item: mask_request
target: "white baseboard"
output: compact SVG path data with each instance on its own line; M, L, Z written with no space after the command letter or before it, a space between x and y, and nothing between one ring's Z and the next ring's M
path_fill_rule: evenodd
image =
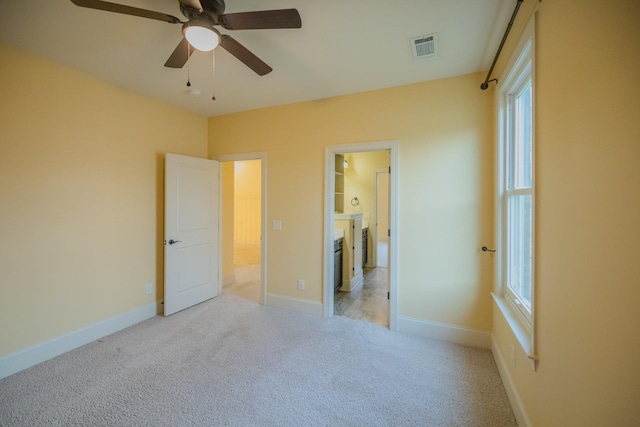
M266 297L265 305L284 309L299 312L321 316L323 315L323 307L321 303L314 301L290 297L280 296L282 295L267 294Z
M341 286L340 290L345 291L353 291L357 289L363 285L364 275L361 269L358 273L349 279L343 281L342 288Z
M158 312L158 306L155 301L133 310L50 340L45 341L34 346L7 355L0 358L0 379L4 378L86 344L150 318L156 316Z
M397 323L397 331L413 335L436 339L463 345L487 349L491 349L491 333L487 331L465 328L455 325L399 316Z
M505 360L499 349L494 336L491 336L491 350L508 397L519 427L529 427L532 425L525 409L522 401L507 367Z

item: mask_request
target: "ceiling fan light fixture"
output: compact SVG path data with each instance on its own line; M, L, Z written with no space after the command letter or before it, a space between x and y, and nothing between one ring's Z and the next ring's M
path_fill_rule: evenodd
M196 49L202 51L210 51L216 48L220 42L220 36L212 29L197 23L193 23L191 24L185 25L184 34L188 42Z

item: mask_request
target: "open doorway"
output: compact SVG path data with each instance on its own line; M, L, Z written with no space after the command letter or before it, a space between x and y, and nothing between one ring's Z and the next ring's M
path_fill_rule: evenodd
M264 226L264 160L262 155L239 155L237 156L225 156L219 159L221 163L221 228L222 240L221 244L222 292L231 294L263 304L265 292L265 244L263 236Z
M395 329L397 296L397 237L393 231L397 226L397 185L393 185L397 179L392 171L397 168L397 141L327 146L325 176L325 251L324 316L339 315L375 323ZM386 252L389 257L383 262L379 262L380 252ZM379 250L378 241L383 243L384 248ZM382 228L387 227L383 232L378 229L379 221ZM388 179L381 178L383 171ZM390 229L392 237L387 237Z
M378 170L382 169L388 172L390 157L389 150L343 153L336 156L336 176L340 176L342 183L336 178L334 223L335 239L338 248L342 247L343 257L334 257L334 279L338 278L334 295L334 315L375 323L385 327L389 325L387 295L389 287L388 280L388 263L386 259L381 263L378 257L378 242L385 245L388 226L381 232L378 227L388 225L388 192L380 197L378 178ZM385 246L382 252L388 253Z

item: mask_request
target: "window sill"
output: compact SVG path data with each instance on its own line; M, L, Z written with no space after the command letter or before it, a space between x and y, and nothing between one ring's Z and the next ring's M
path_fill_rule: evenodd
M534 350L534 346L532 333L515 312L509 305L505 298L494 293L491 293L495 303L505 319L530 362L535 371L537 367L538 358L535 354Z

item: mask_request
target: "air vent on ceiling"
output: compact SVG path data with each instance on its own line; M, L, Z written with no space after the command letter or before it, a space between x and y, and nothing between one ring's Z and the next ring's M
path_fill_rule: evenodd
M414 61L418 61L422 60L435 58L437 55L437 33L428 35L422 36L410 40Z

